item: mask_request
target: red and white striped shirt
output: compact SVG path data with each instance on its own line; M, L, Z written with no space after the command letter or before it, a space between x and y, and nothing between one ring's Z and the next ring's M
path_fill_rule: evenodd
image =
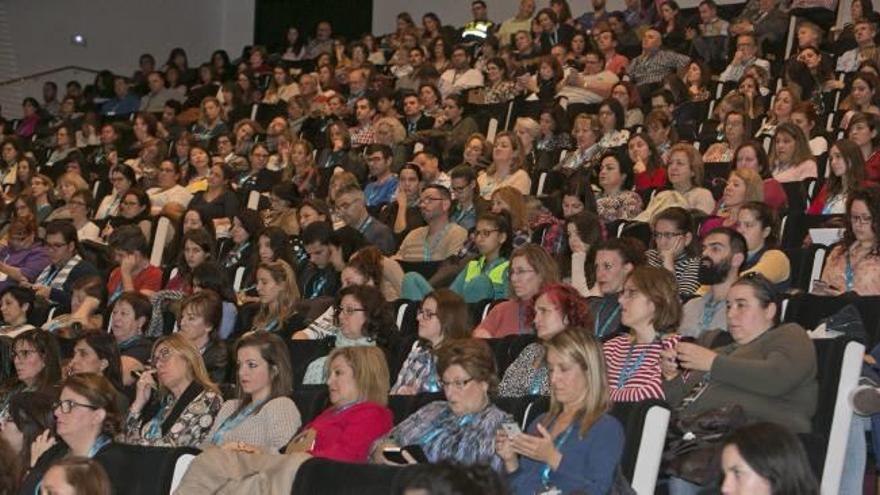
M603 351L605 358L611 398L613 402L634 402L649 399L665 399L662 387L662 377L660 365L661 351L675 347L682 336L672 335L650 343L644 344L634 343L629 335L621 335L604 342Z

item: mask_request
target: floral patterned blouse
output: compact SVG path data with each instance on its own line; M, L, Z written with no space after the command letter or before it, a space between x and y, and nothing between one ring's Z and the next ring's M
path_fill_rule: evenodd
M514 99L519 93L514 82L512 81L500 81L492 86L486 86L484 94L484 104L493 104L507 102Z
M210 390L201 390L185 407L171 424L167 424L177 405L173 395L169 393L162 400L158 409L153 418L144 421L139 414L128 414L125 425L125 442L137 445L171 447L187 446L196 447L204 441L214 422L215 418L223 403L222 397ZM181 398L186 399L186 391Z

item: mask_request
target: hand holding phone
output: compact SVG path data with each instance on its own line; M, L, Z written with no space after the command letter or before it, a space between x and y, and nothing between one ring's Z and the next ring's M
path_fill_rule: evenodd
M522 434L522 431L518 423L512 422L508 422L501 425L503 430L506 434L511 439L520 434Z

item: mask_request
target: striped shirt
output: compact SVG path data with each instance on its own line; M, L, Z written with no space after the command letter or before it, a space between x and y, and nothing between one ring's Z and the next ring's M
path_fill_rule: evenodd
M685 252L681 252L676 258L674 262L674 274L680 296L689 296L695 293L701 285L699 281L699 270L701 259L699 256L688 256ZM664 268L663 260L659 252L655 249L651 249L646 252L647 261L650 266Z
M605 359L610 389L610 398L616 402L633 402L651 399L666 399L662 387L662 376L660 366L660 354L662 350L673 348L682 337L674 335L646 344L638 344L632 342L630 335L620 335L609 340L603 344L603 351Z

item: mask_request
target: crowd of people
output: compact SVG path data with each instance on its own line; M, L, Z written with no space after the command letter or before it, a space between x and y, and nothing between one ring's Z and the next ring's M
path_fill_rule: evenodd
M535 0L521 0L515 17L495 23L484 0L473 0L471 22L455 28L429 12L419 22L400 12L394 33L347 39L322 20L309 38L303 25L291 27L276 46L249 46L236 61L221 49L195 68L178 47L162 65L146 52L132 75L100 72L92 85L46 83L41 100L25 98L22 118L3 121L0 148L0 432L0 493L123 493L129 482L119 460L123 445L201 448L180 487L204 486L219 463L277 468L302 456L412 468L402 493L551 493L615 493L628 483L620 470L628 434L614 407L651 400L667 401L677 426L712 416L726 428L706 450L680 449L688 439L670 429L660 483L673 495L716 489L733 494L818 494L816 478L797 435L811 434L819 403L817 354L804 327L778 321L783 294L880 296L880 52L875 45L879 16L868 1L852 0L850 24L835 26L839 8L834 0L755 0L724 8L705 0L690 14L673 0L629 1L621 12L596 0L577 18L566 0L537 9ZM819 279L802 288L785 248L813 244L806 223L840 228ZM865 469L865 421L855 421L840 493L860 493ZM548 396L549 409L521 426L505 403ZM312 416L294 402L295 390L325 386L328 401ZM395 417L389 397L406 395L435 398L405 417ZM861 387L856 410L865 417L880 413L880 390ZM523 344L505 363L492 350L514 340ZM402 300L418 306L414 323L405 318ZM790 16L796 19L791 47L785 45Z

